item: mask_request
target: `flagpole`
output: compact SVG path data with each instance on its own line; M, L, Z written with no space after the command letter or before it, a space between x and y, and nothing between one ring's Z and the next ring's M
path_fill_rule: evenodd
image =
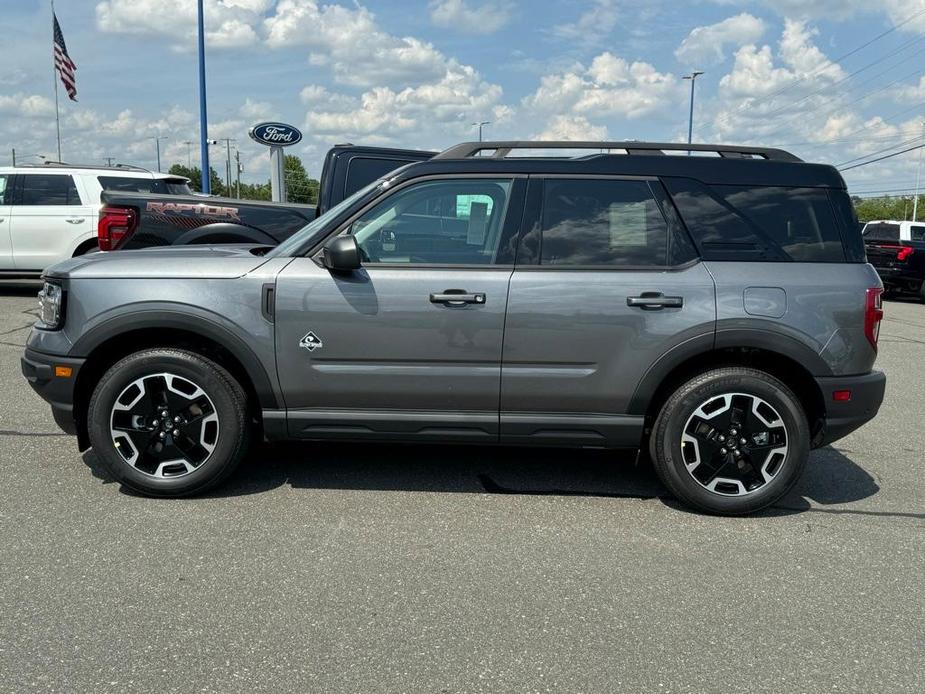
M57 144L58 162L62 161L60 129L59 104L58 101L58 77L54 57L54 35L53 38L53 79L55 98L56 124ZM53 23L54 21L54 0L51 0L51 7L53 15Z

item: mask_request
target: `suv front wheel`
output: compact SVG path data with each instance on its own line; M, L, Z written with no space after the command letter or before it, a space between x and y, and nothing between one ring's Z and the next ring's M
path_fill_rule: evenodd
M743 367L727 367L703 373L686 382L669 397L655 422L650 443L650 454L659 477L675 496L699 509L720 514L736 515L754 512L777 501L793 487L804 469L809 453L810 434L805 414L798 399L785 384L765 372Z
M183 496L201 492L223 481L234 469L246 453L249 437L246 396L242 388L224 368L198 354L180 349L160 348L137 352L119 361L106 372L95 388L87 411L90 441L97 455L113 477L132 489L151 496Z

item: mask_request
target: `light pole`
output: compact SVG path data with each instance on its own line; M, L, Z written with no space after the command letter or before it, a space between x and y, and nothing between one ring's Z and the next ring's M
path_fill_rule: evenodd
M204 19L203 0L198 0L198 51L199 73L200 103L200 142L201 164L201 192L206 195L211 194L210 168L209 162L207 117L204 31Z
M169 136L162 136L158 135L151 138L155 141L156 147L157 166L157 170L159 173L161 169L160 146L160 141L163 140L169 139Z
M915 190L915 194L913 206L912 218L912 222L916 222L917 218L917 212L919 196L919 191L921 170L922 164L923 150L920 146L919 151ZM925 135L925 122L923 122L923 135Z
M225 142L226 146L226 189L230 198L231 182L231 155L230 144L236 141L232 138L219 138L217 142Z
M240 162L240 153L236 146L235 150L236 172L236 193L235 197L240 199L240 179L242 171L242 166Z
M697 77L704 74L704 72L695 70L689 75L685 75L683 79L691 81L691 91L690 100L689 121L688 144L692 143L693 116L694 110L695 85ZM689 149L688 156L691 156L691 151Z
M483 121L479 122L475 122L471 123L471 127L478 127L479 142L483 141L483 127L492 123L489 121Z
M183 141L183 145L184 144L187 146L188 158L188 169L191 169L191 146L193 143L193 141Z

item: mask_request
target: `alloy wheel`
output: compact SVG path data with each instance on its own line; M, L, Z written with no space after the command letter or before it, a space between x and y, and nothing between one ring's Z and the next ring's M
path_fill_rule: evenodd
M709 491L724 496L743 496L756 493L775 478L782 468L787 455L789 438L786 425L777 410L765 400L753 394L734 392L712 396L698 407L686 422L681 437L681 457L687 471L696 482Z
M177 478L192 473L210 458L218 442L219 430L219 418L212 400L202 388L190 379L170 373L157 373L138 378L123 389L111 410L110 429L113 445L125 462L139 471L154 478Z

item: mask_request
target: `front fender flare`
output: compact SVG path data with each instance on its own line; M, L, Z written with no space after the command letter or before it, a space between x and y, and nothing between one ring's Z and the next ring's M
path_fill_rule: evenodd
M173 304L146 303L140 306L136 304L119 311L107 314L75 341L69 356L87 358L102 344L121 335L144 329L176 329L203 336L217 343L229 351L240 363L250 378L258 397L261 408L281 408L282 398L262 362L243 338L239 336L233 323L215 313L196 307L183 305L182 309Z

